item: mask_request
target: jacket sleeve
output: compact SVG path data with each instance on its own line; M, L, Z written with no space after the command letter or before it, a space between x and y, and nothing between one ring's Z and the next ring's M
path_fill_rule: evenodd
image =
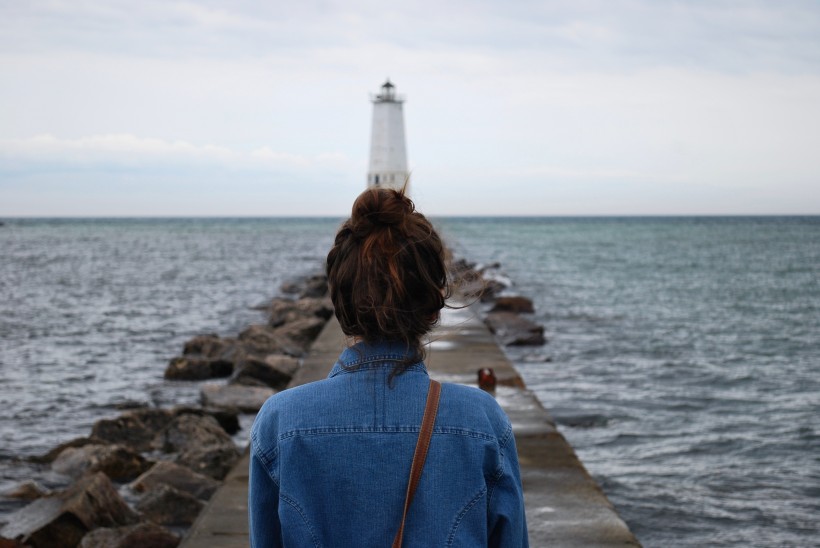
M511 425L509 426L504 437L500 442L500 465L497 474L497 478L488 495L488 546L493 547L529 547L522 485L516 445Z
M276 548L282 546L281 526L278 513L279 493L279 486L271 473L275 461L261 451L252 434L250 449L249 482L249 522L250 544L252 548Z

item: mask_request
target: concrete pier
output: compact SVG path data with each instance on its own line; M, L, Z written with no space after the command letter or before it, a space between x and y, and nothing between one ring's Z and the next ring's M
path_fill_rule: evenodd
M587 547L639 546L638 542L595 482L586 471L571 447L557 430L548 413L528 389L472 307L458 310L443 310L441 326L433 333L427 364L431 376L440 381L476 385L476 370L485 367L493 367L499 382L495 396L512 421L519 454L531 546ZM247 525L247 501L248 459L247 454L237 465L200 515L181 545L186 548L213 547L245 548L249 545ZM325 378L346 343L336 320L331 319L313 345L309 356L290 384L294 386Z

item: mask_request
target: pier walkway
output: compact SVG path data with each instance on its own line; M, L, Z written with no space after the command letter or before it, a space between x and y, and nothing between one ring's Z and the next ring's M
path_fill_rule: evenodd
M512 421L519 455L531 547L588 547L639 546L638 542L595 482L589 475L534 394L529 391L488 330L472 308L442 311L442 324L435 332L426 363L431 376L440 381L475 385L478 368L493 367L499 382L495 396ZM247 453L228 476L224 484L214 495L181 544L185 548L244 548L248 546L247 511L248 458ZM313 345L310 354L291 383L294 386L325 378L346 343L337 322L332 318Z

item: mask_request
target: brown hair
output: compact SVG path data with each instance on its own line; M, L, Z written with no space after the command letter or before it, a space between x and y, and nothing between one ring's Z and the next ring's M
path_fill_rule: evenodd
M345 335L358 337L367 343L386 341L405 343L411 358L395 365L391 377L402 372L410 365L423 359L424 351L421 339L436 323L450 293L445 262L445 250L440 238L429 221L415 209L413 202L401 191L374 188L365 191L354 202L351 216L340 228L327 258L327 276L336 316Z

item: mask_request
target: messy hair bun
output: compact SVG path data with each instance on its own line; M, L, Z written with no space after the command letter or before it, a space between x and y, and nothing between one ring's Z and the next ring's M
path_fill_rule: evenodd
M369 189L361 194L353 205L351 216L340 228L327 258L327 271L331 295L336 315L345 334L358 337L370 343L382 340L404 342L413 355L413 362L423 359L422 337L432 329L449 294L445 264L445 252L440 238L428 220L416 210L414 204L403 192L389 189ZM411 363L398 365L393 374L401 373Z

